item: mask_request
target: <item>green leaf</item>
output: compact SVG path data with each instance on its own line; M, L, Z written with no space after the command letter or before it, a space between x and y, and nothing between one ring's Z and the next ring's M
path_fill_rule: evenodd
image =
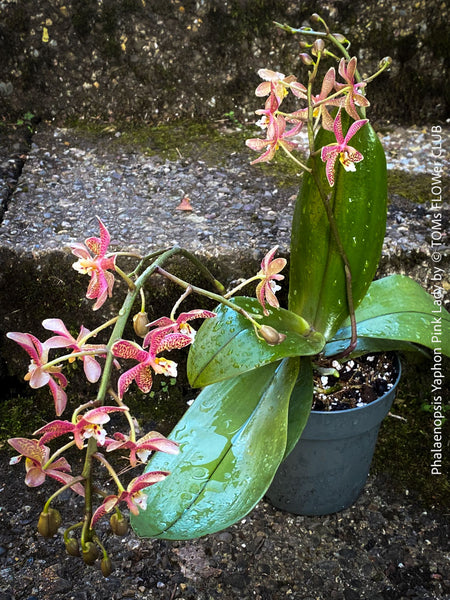
M364 296L373 278L381 256L382 245L385 233L387 205L387 180L385 155L378 137L370 124L366 124L350 139L350 144L362 153L364 158L356 167L355 172L347 172L337 160L335 185L331 188L326 178L325 165L318 154L310 159L308 166L314 169L324 193L328 196L342 243L350 265L352 274L354 307L358 305ZM318 187L312 175L306 172L294 211L291 244L289 309L303 317L329 341L348 315L346 283L343 263L334 240ZM316 137L315 146L318 150L325 145L335 143L334 134L321 129ZM351 119L343 112L343 126L347 127Z
M301 357L300 362L300 369L297 381L292 392L289 404L287 440L284 459L288 456L298 441L308 420L311 410L314 388L312 362L309 357Z
M271 364L205 388L175 428L169 437L180 444L180 453L175 456L157 452L146 466L146 471L168 470L172 473L164 480L148 489L147 509L130 518L133 528L140 537L157 537L165 539L190 539L218 531L241 519L255 506L267 489L284 455L286 445L289 399L298 374L299 360L290 358L276 364Z
M357 310L356 315L358 336L365 338L374 338L399 342L409 342L421 345L431 349L439 347L444 355L450 356L450 314L446 311L441 302L435 299L429 294L416 282L407 276L399 275L393 275L373 282L366 296ZM343 328L338 331L333 341L350 339L350 327L347 321Z
M429 352L420 346L413 343L400 340L394 340L363 337L358 336L356 349L347 356L352 358L369 353L380 352L389 352L393 351L400 352L411 352L420 353L429 358ZM347 328L348 337L344 339L332 340L326 344L323 354L327 358L332 357L348 348L350 341L350 337L351 329ZM337 335L342 331L341 329Z
M189 352L187 367L189 382L194 387L203 387L287 357L318 354L323 348L326 341L320 333L312 332L305 335L305 321L293 313L284 309L270 308L270 316L262 316L262 308L255 298L238 297L233 299L233 302L254 316L261 317L257 319L259 323L267 325L286 335L286 339L280 344L272 346L257 337L251 323L244 316L221 304L215 311L218 317L204 321Z

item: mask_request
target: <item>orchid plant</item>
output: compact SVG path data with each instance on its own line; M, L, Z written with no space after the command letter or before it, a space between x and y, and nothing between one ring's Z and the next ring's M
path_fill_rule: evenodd
M257 274L228 292L193 255L177 247L140 256L135 253L109 251L111 237L105 224L99 219L100 235L72 245L76 272L90 277L86 297L94 301L93 310L98 312L122 281L128 290L118 315L90 331L81 325L76 339L58 317L44 320L43 327L55 335L42 342L30 333L11 332L6 335L26 351L31 360L26 378L33 389L49 385L57 419L36 430L32 439L14 438L8 441L19 454L11 463L25 459L26 484L34 488L50 477L61 485L45 503L37 528L45 536L54 536L62 520L51 504L60 493L69 489L83 498L84 516L65 530L64 539L69 555L81 555L87 564L93 564L102 551L101 568L106 576L112 569L110 558L96 531L97 522L109 514L112 531L120 535L128 530L121 507L126 504L134 530L142 536L185 540L217 531L243 518L264 495L278 467L300 438L312 406L314 366L321 357L347 358L368 352L389 350L410 351L432 346L429 333L436 301L410 278L396 275L372 282L381 254L387 211L386 163L382 146L364 112L370 105L365 93L368 84L391 63L384 58L377 73L362 79L345 35L333 33L317 14L312 18L321 28L279 26L287 32L304 35L302 59L308 70L305 83L273 70L261 69L257 97L266 98L264 108L256 110L266 137L247 139L247 146L261 154L252 163L272 161L281 149L297 166L304 177L293 214L288 306L282 309L276 296L287 260L276 256L277 246L268 251ZM168 438L153 431L142 433L124 401L131 387L148 396L155 376L177 377L177 364L164 353L190 346L186 371L192 387L203 389ZM149 323L145 309L149 283L154 275L163 276L183 289L170 314ZM98 386L95 398L75 408L69 420L60 418L68 406L65 364L81 359L87 381ZM176 254L192 262L210 283L210 289L202 289L174 275L165 267ZM214 312L201 308L179 313L182 302L193 293L218 303ZM66 454L74 448L85 454L81 473L75 474ZM126 454L128 467L117 472L111 453ZM122 255L136 259L135 269L127 274L119 265ZM285 113L283 103L290 94L301 107ZM132 318L136 339L122 339L126 324ZM237 296L238 292L256 284L255 297ZM450 316L441 306L443 327L450 332ZM104 474L116 485L117 493L106 492ZM111 327L107 342L100 344L92 341ZM129 477L128 472L146 463L144 474ZM122 419L125 429L108 432L110 425ZM322 78L318 76L327 60L335 63ZM300 146L299 135L304 127L307 133L305 147ZM197 333L190 321L204 320ZM450 356L449 334L443 352ZM62 438L60 447L51 450L51 445ZM132 315L139 300L140 311Z

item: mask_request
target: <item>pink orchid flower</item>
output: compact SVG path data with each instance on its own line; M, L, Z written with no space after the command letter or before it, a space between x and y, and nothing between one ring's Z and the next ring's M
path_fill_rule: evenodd
M338 158L346 171L356 171L355 164L363 160L363 155L353 147L348 145L349 140L356 134L358 130L368 122L368 118L356 121L350 126L345 137L343 135L341 117L341 113L339 110L334 123L334 131L337 143L322 147L321 156L322 161L326 162L326 175L330 186L333 187L335 180L335 164Z
M84 344L80 342L91 332L86 328L81 325L80 333L76 339L72 336L61 319L45 319L42 324L44 328L58 334L48 339L45 343L48 348L71 348L73 352L94 351L100 354L107 355L107 350L105 345ZM92 383L96 383L100 377L102 368L93 355L87 355L80 358L83 362L85 375L88 381ZM77 360L73 358L68 360L71 362Z
M216 317L216 313L201 309L195 309L188 312L182 313L174 320L167 317L162 317L148 324L148 328L156 328L160 331L164 331L166 339L169 335L180 333L189 338L193 342L195 338L196 331L189 325L188 321L199 318L203 319ZM150 343L152 331L145 338L143 344L144 348ZM169 342L172 340L169 337Z
M286 77L283 73L277 72L267 69L260 69L257 74L265 81L258 86L255 92L256 96L260 97L268 95L273 92L276 97L279 106L290 89L295 96L301 98L305 99L307 98L305 86L296 81L296 77L293 75Z
M68 433L72 434L76 444L79 449L83 448L85 440L91 437L95 437L98 444L101 446L105 444L106 436L106 431L101 426L110 420L108 413L115 412L123 412L128 411L128 407L102 406L91 410L80 416L75 424L69 421L57 420L51 422L36 431L33 435L43 435L38 442L42 445L55 438Z
M271 160L274 156L277 150L281 147L290 152L298 146L298 144L287 139L299 133L303 125L302 121L286 132L286 119L282 116L278 114L269 124L267 130L267 135L265 141L259 138L246 140L246 145L255 151L260 151L267 147L266 151L249 164L255 164L259 162L266 162Z
M46 446L40 445L38 440L22 438L12 438L7 441L20 455L12 458L9 464L17 464L25 456L25 462L26 474L25 483L30 487L36 487L44 483L46 477L48 476L66 485L73 480L73 476L68 474L71 472L71 467L65 458L61 457L47 465L50 457L50 449ZM84 488L79 482L70 487L77 493L84 496Z
M111 495L105 498L104 502L97 508L92 517L91 524L92 528L98 520L107 513L111 511L122 501L126 502L130 511L135 515L139 514L139 509L145 510L147 503L147 496L142 490L166 478L170 473L165 470L146 473L131 480L126 490L122 490L116 495Z
M144 346L149 346L148 352L134 342L125 340L119 340L113 344L111 350L114 356L124 358L137 360L139 363L121 375L118 382L118 393L120 400L134 379L139 388L144 393L148 393L151 389L153 382L152 370L156 373L171 377L177 377L177 363L156 355L164 350L171 350L175 348L182 348L188 345L192 342L191 336L180 333L167 334L163 329L156 329L148 333L144 341Z
M366 97L361 94L360 91L366 84L365 82L355 83L354 75L357 67L357 57L352 57L347 65L344 58L341 59L338 69L339 73L346 83L344 84L336 82L335 87L336 91L344 90L346 95L343 106L346 111L356 122L360 117L356 109L356 106L365 107L369 106L370 104Z
M61 372L61 366L54 366L47 369L45 368L48 361L48 352L49 348L46 343L42 344L36 337L31 334L16 332L7 332L7 337L17 343L27 352L31 359L28 372L25 378L33 389L39 388L48 384L54 399L56 413L59 417L64 410L67 402L67 396L63 389L67 386L67 379Z
M109 295L111 298L114 281L114 275L108 271L115 269L115 255L107 256L106 254L111 239L108 231L100 219L98 218L100 229L100 238L92 237L85 240L85 244L77 243L71 245L72 253L80 259L72 267L81 274L89 274L91 278L86 295L87 299L97 299L93 310L99 309L104 303Z
M258 274L261 278L261 280L256 289L256 296L263 309L264 314L267 316L269 313L265 306L266 301L271 306L277 308L280 306L275 294L281 288L274 282L284 280L284 276L279 274L282 269L286 266L287 262L285 258L279 258L273 259L279 246L276 246L269 251L263 259L261 265L261 269Z
M179 445L156 432L152 431L147 434L136 441L131 440L130 437L119 432L114 433L114 440L108 438L105 444L107 448L107 452L123 449L130 450L129 460L132 467L136 467L138 459L145 464L151 451L158 451L165 452L169 454L178 454L179 450Z

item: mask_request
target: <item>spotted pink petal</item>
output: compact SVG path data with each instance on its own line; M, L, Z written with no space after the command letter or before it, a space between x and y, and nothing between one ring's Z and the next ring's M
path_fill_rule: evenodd
M8 439L8 443L17 451L22 455L38 462L41 463L49 456L49 448L46 447L39 444L39 441L34 439L20 438L12 438Z
M161 481L167 477L171 473L166 471L154 471L146 473L131 480L127 487L127 491L131 494L133 494L143 489Z
M163 452L174 455L179 453L179 444L162 436L160 437L152 437L151 433L138 440L135 446L139 449L144 449Z
M128 407L108 406L103 406L96 408L89 411L84 414L78 424L79 425L85 422L96 424L104 424L110 420L109 413L116 412L124 412L128 411Z
M200 319L211 318L216 317L216 313L207 310L199 309L195 309L188 312L180 313L177 319L177 323L184 323L193 319L202 318Z
M61 472L50 468L50 469L44 471L45 474L65 485L69 484L74 478L73 476L67 473ZM84 488L80 482L76 482L76 483L69 487L84 498L85 492Z
M91 528L94 527L95 523L106 514L112 510L113 510L115 506L119 503L119 499L117 495L113 495L106 497L102 504L97 508L92 517L91 522Z
M111 349L114 356L121 358L138 360L139 362L143 362L147 357L148 353L141 348L137 343L125 340L119 340L114 343Z
M360 119L362 120L355 121L349 128L345 137L344 142L346 145L350 139L370 120L366 119Z
M165 350L180 349L185 347L191 344L193 340L192 336L181 333L175 332L177 333L170 333L164 336L162 340L159 343L157 347L156 353L159 353Z
M39 443L42 446L49 441L55 438L65 434L74 432L76 426L72 423L68 421L59 420L55 420L45 425L39 429L35 431L33 435L41 435Z
M148 393L151 389L153 381L152 376L152 371L150 366L144 365L138 365L138 370L136 371L135 378L136 383L141 391L144 393Z
M144 394L151 390L151 379L152 375L151 372L150 367L138 364L121 375L118 381L118 394L120 399L122 399L126 391L127 391L133 380L135 380L141 370L144 369L149 370L143 378L146 383L144 387Z

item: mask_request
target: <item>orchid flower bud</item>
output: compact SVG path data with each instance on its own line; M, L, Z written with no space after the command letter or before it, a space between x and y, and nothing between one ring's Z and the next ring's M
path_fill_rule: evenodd
M286 335L279 332L271 326L266 325L262 325L260 329L259 328L259 333L264 340L271 346L277 345L284 341Z
M389 67L392 63L392 58L389 56L382 58L379 64L379 68L384 68Z
M310 55L306 53L302 53L299 55L301 60L305 65L309 66L314 64L314 62Z
M104 577L109 577L113 569L112 563L110 558L108 556L104 556L101 562L101 570Z
M346 41L346 37L343 34L339 33L333 33L332 35L336 41L340 43L344 43Z
M65 540L65 544L66 550L69 555L77 557L81 555L80 554L78 542L75 538L71 537L70 537Z
M322 53L325 47L325 43L324 43L323 39L320 38L315 40L312 46L312 50L311 51L314 56L318 56L321 52Z
M91 542L87 542L84 547L82 551L82 557L85 564L89 565L93 565L98 557L99 552L97 547L95 543Z
M128 532L128 522L126 518L122 515L117 515L119 514L115 513L110 517L110 525L111 529L115 535L122 536L126 535Z
M147 313L141 311L133 316L133 327L136 334L140 337L144 338L148 334L148 330L147 326L149 322Z
M50 508L46 511L41 512L38 523L38 530L41 535L46 538L49 538L56 534L61 523L61 515L56 509Z

